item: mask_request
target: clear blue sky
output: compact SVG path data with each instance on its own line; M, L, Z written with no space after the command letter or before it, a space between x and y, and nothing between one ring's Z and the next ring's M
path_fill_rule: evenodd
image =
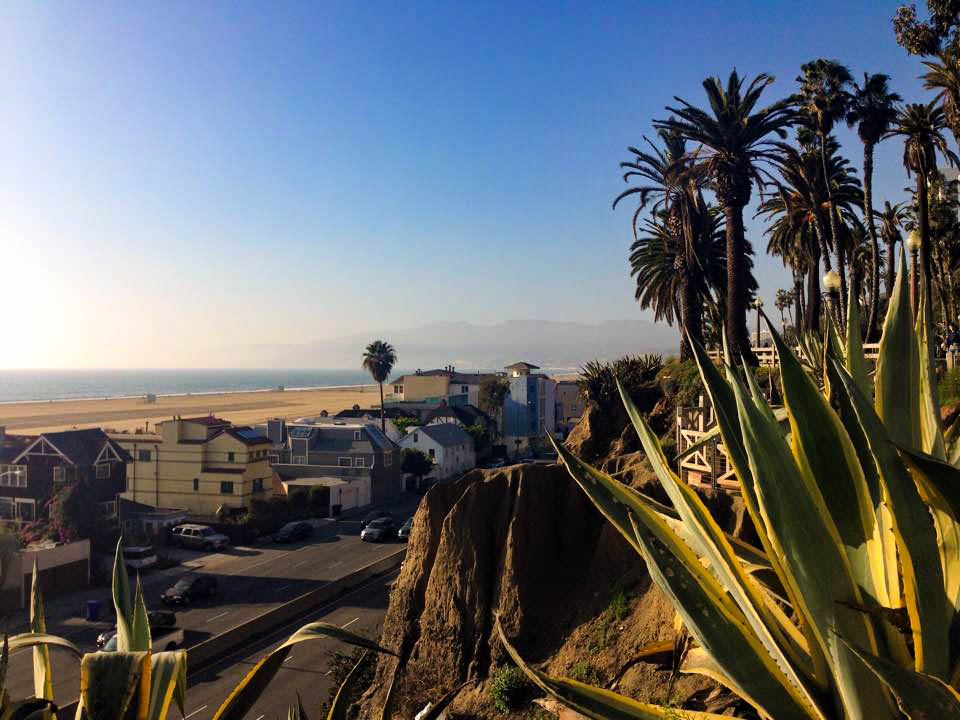
M482 323L521 318L599 321L639 315L628 270L629 209L610 211L610 200L622 187L617 166L675 94L702 103L701 79L710 74L769 72L777 76L769 101L793 91L800 63L819 56L838 58L855 72L887 72L906 100L928 99L916 78L921 65L895 45L890 22L896 2L832 2L599 3L41 3L6 3L0 11L0 296L7 323L0 366L201 366L208 349L252 343L296 343L353 332L460 319ZM905 183L900 144L890 140L878 149L875 202L902 198ZM760 258L757 271L767 301L790 281L776 259ZM860 168L861 146L843 129L846 152ZM749 237L760 248L759 228L748 222Z

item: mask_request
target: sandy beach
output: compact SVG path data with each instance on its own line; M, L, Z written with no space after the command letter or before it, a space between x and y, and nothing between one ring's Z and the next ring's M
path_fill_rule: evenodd
M379 390L374 384L348 387L318 389L208 394L157 397L156 402L148 404L143 398L88 399L82 400L0 404L0 424L10 432L33 433L78 428L98 427L115 430L133 430L147 425L152 429L155 423L179 415L187 417L213 413L236 424L249 424L261 422L271 417L290 419L318 414L325 409L332 414L357 404L364 408L379 404Z

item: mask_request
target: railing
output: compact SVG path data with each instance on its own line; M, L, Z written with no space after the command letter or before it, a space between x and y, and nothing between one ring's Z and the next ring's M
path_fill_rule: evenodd
M679 464L679 473L681 480L695 486L722 489L738 493L739 487L732 464L720 439L716 438L704 444L681 460ZM677 453L683 453L706 438L711 428L716 424L713 411L701 395L700 406L678 408L676 417L677 427Z
M762 347L752 347L751 350L757 358L759 366L764 367L775 367L779 364L775 349L772 345ZM870 367L874 366L877 360L879 353L879 343L865 343L863 346L864 356ZM713 348L707 351L709 357L716 363L721 362L723 356L721 349ZM802 354L800 349L797 345L794 349L795 353Z

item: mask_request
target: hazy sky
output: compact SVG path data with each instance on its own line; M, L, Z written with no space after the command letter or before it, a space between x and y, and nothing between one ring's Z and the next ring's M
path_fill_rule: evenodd
M921 65L895 45L890 20L897 2L831 2L435 3L7 2L0 9L0 297L6 322L0 346L0 367L204 366L210 349L257 343L297 343L346 333L461 319L481 323L524 318L600 321L639 315L627 266L630 209L611 211L610 200L622 187L617 165L675 94L703 104L702 78L710 74L769 72L777 76L769 101L794 90L800 63L821 55L840 59L855 72L887 72L907 100L929 99L917 80ZM878 149L875 203L902 197L901 144L889 140ZM777 259L760 258L757 271L767 301L790 281ZM844 128L845 151L860 168L862 148ZM757 227L747 222L755 247L765 246Z

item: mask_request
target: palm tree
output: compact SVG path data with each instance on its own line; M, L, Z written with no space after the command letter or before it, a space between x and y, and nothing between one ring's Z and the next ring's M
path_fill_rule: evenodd
M383 384L389 376L396 362L397 356L393 346L382 340L375 340L366 347L361 366L369 372L374 380L379 385L381 401L381 429L385 434L385 414Z
M867 231L871 247L871 261L870 294L872 299L867 320L867 340L875 341L880 291L880 256L872 203L873 154L875 145L882 139L896 119L897 104L903 99L897 94L888 91L888 75L864 73L863 86L854 83L854 92L851 96L846 120L849 127L856 125L864 150L863 168L864 210Z
M884 279L886 295L888 300L892 293L895 276L895 257L896 243L901 240L900 228L907 216L908 210L905 203L899 203L892 206L889 201L885 201L883 210L873 211L881 223L881 235L886 247L886 270Z
M786 129L794 122L795 112L790 100L781 100L755 112L761 94L775 79L770 75L760 74L744 87L746 80L732 70L725 88L720 77L707 78L702 84L709 103L709 112L693 105L681 98L675 98L682 107L666 109L677 117L654 122L656 127L676 131L687 140L702 145L704 158L698 157L698 168L712 180L714 192L725 218L726 268L726 325L734 355L755 364L756 360L751 350L746 323L747 301L749 291L747 247L743 224L743 208L749 203L753 183L763 186L762 166L775 158L775 144L767 138L772 134L786 138Z
M826 177L826 143L835 123L845 117L850 95L846 89L852 83L852 76L846 67L835 61L820 58L801 65L801 75L796 79L801 85L801 92L793 98L802 108L804 119L816 133L819 141L824 174ZM827 192L829 225L831 242L837 257L837 264L841 279L841 298L845 303L846 287L844 255L838 243L838 233L831 189L828 185ZM824 256L824 266L828 272L831 268L829 254Z
M792 290L782 289L778 289L776 295L775 302L775 306L779 311L781 315L781 328L784 329L787 327L787 322L785 314L785 310L789 308L793 303Z
M945 120L959 146L960 144L960 59L955 48L950 49L937 53L938 60L922 61L929 71L922 76L925 88L939 91L937 97L944 111Z

